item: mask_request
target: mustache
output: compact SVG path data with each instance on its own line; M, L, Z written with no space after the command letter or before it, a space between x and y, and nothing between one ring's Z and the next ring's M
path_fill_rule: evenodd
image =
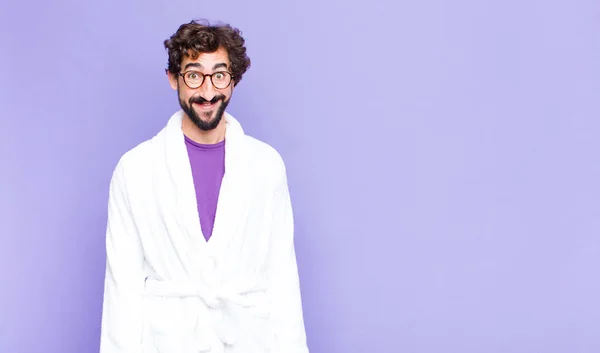
M213 104L219 101L219 100L223 100L224 102L225 96L223 95L218 95L209 100L207 100L202 97L199 96L190 98L190 104L194 103L198 104L202 104L207 103Z

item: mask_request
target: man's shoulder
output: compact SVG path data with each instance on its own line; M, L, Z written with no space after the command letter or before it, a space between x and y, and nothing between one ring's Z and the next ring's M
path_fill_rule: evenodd
M151 165L152 160L155 158L156 144L156 139L158 135L138 143L138 144L121 154L114 169L121 169L126 175L131 175L131 173L144 172L145 168Z
M286 165L282 156L276 148L266 142L252 136L246 135L245 138L246 154L251 169L251 173L259 180L267 185L275 187L279 186L283 181L287 180Z
M118 163L129 166L130 165L139 164L146 160L151 153L152 147L152 139L149 139L142 142L131 148L122 154L120 158Z
M284 168L284 161L281 155L278 150L268 143L257 138L249 135L245 135L245 141L246 151L250 152L250 157L255 163L259 163L267 165L272 167L279 168Z

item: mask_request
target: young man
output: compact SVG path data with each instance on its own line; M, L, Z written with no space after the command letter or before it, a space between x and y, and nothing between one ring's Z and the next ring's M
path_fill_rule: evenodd
M163 130L123 155L116 166L110 184L106 241L107 259L100 348L100 353L195 353L199 352L264 353L308 353L293 236L293 218L284 162L272 147L245 134L239 122L225 111L235 88L250 65L240 32L228 25L213 26L192 22L183 25L164 43L169 55L167 73L170 85L177 92L181 110L172 115Z

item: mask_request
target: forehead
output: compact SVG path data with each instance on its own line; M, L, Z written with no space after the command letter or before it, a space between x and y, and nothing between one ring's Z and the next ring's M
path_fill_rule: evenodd
M185 55L183 58L181 65L182 69L186 69L186 65L193 63L195 68L199 68L198 65L204 69L210 70L214 67L219 64L226 64L228 69L230 65L229 58L227 52L224 48L220 48L216 51L211 53L201 53L194 59L189 56Z

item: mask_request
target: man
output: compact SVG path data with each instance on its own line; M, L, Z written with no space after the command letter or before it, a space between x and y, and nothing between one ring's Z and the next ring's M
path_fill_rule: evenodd
M264 353L308 353L303 318L293 235L293 218L284 162L272 147L245 134L239 122L225 111L235 88L250 65L240 32L228 25L214 26L193 21L183 25L164 43L169 55L167 73L170 85L177 92L181 109L172 116L162 131L123 155L114 169L110 185L106 239L107 260L100 349L100 353L195 353L199 352Z

